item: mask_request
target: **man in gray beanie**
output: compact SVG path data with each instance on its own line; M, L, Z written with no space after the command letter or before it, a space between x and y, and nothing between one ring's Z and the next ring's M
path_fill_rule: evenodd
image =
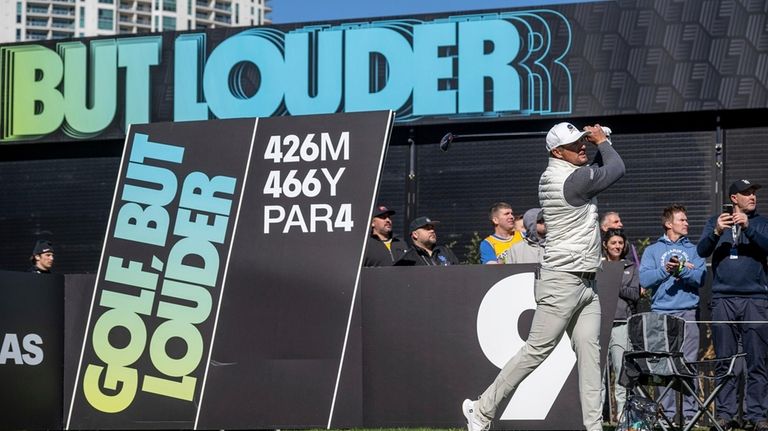
M515 244L509 249L509 257L510 263L539 263L543 254L547 230L544 222L543 211L541 208L532 208L525 212L523 219L527 234L522 241Z

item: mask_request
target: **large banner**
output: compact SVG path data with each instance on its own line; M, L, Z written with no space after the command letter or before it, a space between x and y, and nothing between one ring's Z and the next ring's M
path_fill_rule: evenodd
M128 134L89 315L70 408L65 422L68 428L172 428L257 426L261 424L324 425L328 418L344 345L380 170L393 119L390 111L344 115L157 124L133 126ZM289 408L298 393L312 410L300 416Z
M64 278L59 275L0 271L0 352L0 429L57 429L61 427L64 350Z
M99 139L123 139L129 124L155 122L338 113L392 109L405 125L479 120L566 117L602 117L608 115L765 108L768 83L762 60L768 52L765 18L766 0L721 2L660 0L656 1L601 1L534 8L481 11L390 19L374 19L246 28L227 28L154 34L0 45L0 142Z
M299 130L293 117L272 118L260 125L255 140L254 157L247 176L255 185L246 192L240 216L242 227L234 241L227 289L223 298L207 383L197 426L201 428L292 428L326 426L331 414L363 252L361 246L369 231L371 210L391 117L381 113L368 115L307 117ZM300 397L302 408L296 408Z

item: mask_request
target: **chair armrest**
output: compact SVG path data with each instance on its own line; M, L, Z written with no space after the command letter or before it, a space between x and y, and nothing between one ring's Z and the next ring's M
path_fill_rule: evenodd
M625 351L624 354L624 358L629 359L638 359L655 358L659 359L664 358L679 358L683 357L682 352L662 352L640 351Z
M697 367L697 370L700 365L705 365L715 363L725 362L729 362L729 366L727 371L725 374L717 375L711 377L707 376L701 376L707 378L721 378L729 375L733 375L733 371L735 364L736 359L746 356L746 353L739 353L732 356L725 358L719 358L697 361L686 361L686 364Z

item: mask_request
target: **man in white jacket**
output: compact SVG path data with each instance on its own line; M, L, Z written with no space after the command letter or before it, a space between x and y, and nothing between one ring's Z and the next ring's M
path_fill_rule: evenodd
M488 428L501 402L513 393L520 383L550 355L565 332L570 336L577 360L583 421L586 431L602 430L601 376L599 361L600 304L596 289L595 277L601 261L601 243L596 196L621 178L625 172L624 163L608 139L609 130L598 125L587 126L581 131L569 123L559 123L550 130L546 138L546 147L549 154L549 163L539 182L539 198L547 228L547 241L540 272L537 276L535 293L537 305L526 344L508 361L494 381L476 401L465 400L462 407L470 431L478 431ZM586 150L587 143L596 145L598 152L594 162L589 165Z

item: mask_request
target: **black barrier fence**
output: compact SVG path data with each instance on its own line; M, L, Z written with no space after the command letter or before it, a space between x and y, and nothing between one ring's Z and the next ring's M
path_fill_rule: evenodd
M293 427L312 425L316 427L461 427L464 420L458 407L462 398L478 396L525 337L533 310L533 265L468 266L363 269L352 318L336 394L333 403L318 405L294 392L293 410L322 413L323 423L294 423ZM95 279L94 275L53 276L2 271L0 282L4 300L0 305L0 323L4 333L0 381L4 387L0 428L59 428L70 405ZM567 340L541 368L541 375L533 375L506 406L502 406L499 425L507 429L580 429L576 376ZM271 427L270 422L262 420L262 407L254 406L203 416L200 428L248 428ZM607 342L616 291L611 289L614 268L608 265L598 280L603 310L603 342ZM219 403L241 404L242 386L253 383L253 375L246 370L239 374L241 382L224 391L210 391L205 398ZM308 358L273 357L272 362L290 364L298 375L318 370ZM116 414L103 428L169 427L162 423L134 424ZM702 290L700 325L707 328L709 283ZM702 330L701 356L707 356L707 330ZM280 381L273 381L272 391L292 391L296 388L280 388ZM293 300L315 302L312 296L297 295ZM229 352L236 362L248 354ZM296 319L285 319L282 323L288 330ZM250 332L269 331L274 329L253 327ZM553 373L559 366L565 373ZM228 366L215 361L213 366ZM256 366L270 366L264 361Z

